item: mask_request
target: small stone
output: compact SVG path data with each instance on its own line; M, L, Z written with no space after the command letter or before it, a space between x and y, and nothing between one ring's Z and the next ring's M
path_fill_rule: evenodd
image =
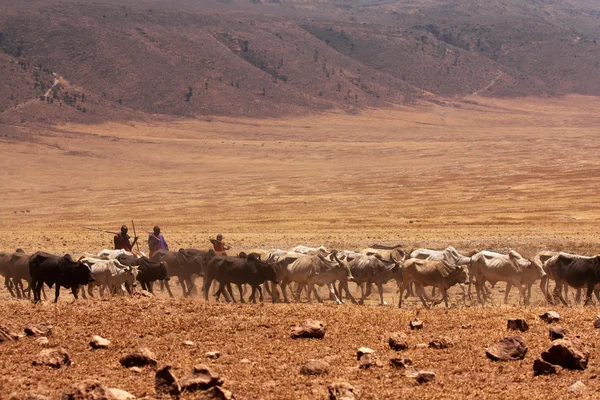
M472 324L468 323L467 324L463 324L461 325L461 329L470 329L474 326Z
M70 357L68 353L65 349L61 348L52 348L43 350L38 354L36 358L32 363L35 366L47 366L58 369L63 366L67 366L71 365L71 361Z
M515 361L524 359L528 349L523 338L519 336L510 336L502 339L497 343L491 346L486 349L486 356L494 361Z
M157 395L167 395L177 397L181 392L181 388L177 380L171 371L171 366L167 365L156 372L155 377L155 391Z
M303 375L317 375L328 374L330 367L329 363L323 360L313 359L306 361L301 367L299 372Z
M575 383L567 388L567 392L570 393L579 393L586 389L586 385L581 381L576 381Z
M519 318L511 318L513 319L508 319L507 324L507 329L516 330L518 330L522 332L526 332L529 328L527 323L525 319Z
M110 341L101 337L97 335L96 335L91 338L90 345L91 349L105 349L109 347L111 343Z
M229 391L218 386L216 386L202 392L198 397L195 397L195 400L234 400L235 398L232 392Z
M316 338L320 339L324 337L326 332L326 327L324 323L320 321L314 320L307 320L301 325L293 328L290 336L294 339L303 338Z
M360 360L359 368L363 369L367 369L374 366L377 367L383 367L383 365L377 358L374 353L365 353L360 357L359 362Z
M240 360L240 364L249 364L252 362L249 359L245 358Z
M541 358L537 358L534 362L533 364L534 376L543 375L557 374L558 370L556 366L545 361Z
M393 350L398 351L400 351L408 349L408 339L407 335L401 332L396 332L391 334L388 340L389 347Z
M42 346L45 346L49 344L49 341L47 337L43 336L39 337L38 336L35 340L36 343Z
M370 348L362 347L358 349L357 354L357 359L360 360L363 355L366 354L373 354L376 352Z
M568 330L559 326L553 326L549 328L549 336L551 341L564 338L565 337L569 334Z
M411 330L414 330L423 329L424 326L422 320L421 322L418 318L414 318L409 322L409 326Z
M84 400L107 399L112 399L107 388L98 381L88 380L77 384L73 386L69 391L63 392L61 399L64 400Z
M193 347L195 346L195 342L186 340L182 342L182 345L188 347Z
M182 391L194 392L200 390L206 390L215 386L220 386L223 384L223 380L218 375L214 373L205 365L199 365L194 368L193 373L185 376L179 380Z
M560 366L567 369L578 370L586 370L590 353L586 346L578 338L568 337L564 338L555 340L548 349L541 354L542 359L549 363Z
M219 351L211 351L206 353L205 352L205 356L210 359L216 360L216 359L220 358L221 354Z
M53 327L52 325L44 324L39 324L41 325L33 326L29 326L24 329L26 336L33 336L35 337L44 336L46 337L51 336Z
M328 387L329 396L329 400L354 400L358 398L360 393L356 390L353 386L346 382L341 382L331 383Z
M450 338L444 336L437 338L436 338L432 340L428 343L430 348L439 349L445 349L450 347L454 344Z
M596 316L594 320L594 324L593 324L596 329L600 328L600 315Z
M560 317L558 313L554 311L547 311L540 315L539 317L547 323L551 323L556 322L560 320Z
M136 398L135 396L130 393L120 389L116 388L110 388L106 390L109 395L108 399L113 400L135 400Z
M415 348L419 349L423 349L428 347L429 346L425 343L419 343L415 345Z
M138 290L132 295L136 297L141 297L150 298L155 297L153 294L145 290Z
M129 368L130 371L136 373L141 373L142 371L142 369L138 367L133 367Z
M153 352L146 348L141 348L137 350L124 356L119 360L122 366L127 368L134 367L141 367L150 366L154 367L157 366L157 361L156 357Z
M398 369L406 369L407 367L412 366L412 360L408 358L394 358L390 359L390 366L391 366Z
M405 375L410 378L414 378L419 384L422 384L435 381L436 376L434 372L430 371L420 370L412 370L412 369L407 371Z

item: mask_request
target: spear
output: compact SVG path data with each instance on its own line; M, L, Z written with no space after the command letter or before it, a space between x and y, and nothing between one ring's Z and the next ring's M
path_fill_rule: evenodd
M114 234L118 234L118 232L115 232L102 229L98 228L83 226L81 226L81 228L89 230L97 231L105 233Z
M134 236L137 238L137 236L135 226L133 219L131 219L132 227L134 232ZM140 252L139 245L139 243L137 239L136 240L136 245L138 253Z

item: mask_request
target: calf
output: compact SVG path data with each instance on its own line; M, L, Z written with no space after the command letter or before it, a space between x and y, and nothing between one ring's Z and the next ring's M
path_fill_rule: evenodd
M167 263L163 261L159 262L154 262L145 257L139 257L124 255L117 256L118 261L125 265L133 267L137 267L137 280L140 284L143 290L146 290L153 294L153 283L156 281L169 281Z
M94 280L90 270L87 266L79 261L73 261L70 255L58 256L43 252L37 252L31 256L29 263L29 267L31 278L31 284L34 291L34 302L41 302L41 290L44 282L51 288L55 284L55 303L57 302L60 292L60 287L71 288L74 297L77 299L77 290L80 285L86 285Z
M411 283L417 283L417 293L421 301L426 308L430 308L429 307L424 297L424 292L422 286L433 286L439 289L442 295L442 299L434 302L433 305L438 304L443 300L448 308L448 302L447 289L456 284L466 283L468 279L468 273L465 266L460 266L448 263L446 260L439 261L415 259L410 259L404 262L404 266L402 270L402 287L401 285L398 307L400 308L402 304L403 294L408 288Z

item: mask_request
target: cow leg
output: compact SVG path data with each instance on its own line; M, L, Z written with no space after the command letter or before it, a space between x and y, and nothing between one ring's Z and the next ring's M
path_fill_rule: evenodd
M366 290L363 288L363 284L357 284L360 289L361 293L361 298L358 302L358 304L363 305L366 298L365 293Z
M591 305L593 301L592 297L592 293L594 288L594 284L588 284L587 289L586 295L586 299L584 305L586 306Z
M399 297L398 308L401 308L402 306L402 302L403 298L406 298L403 295L406 290L407 292L409 285L410 287L410 282L408 282L405 280L403 280L399 290Z
M598 290L594 290L594 294L596 297L596 298L600 304L600 291Z
M161 281L161 283L166 289L169 294L169 297L173 298L174 296L170 288L169 281L167 280L163 280L165 281Z
M380 298L380 305L382 306L386 306L388 305L386 301L384 301L383 292L383 284L379 283L380 284L377 284L378 289Z
M339 281L339 296L338 298L341 302L342 296L342 289L345 291L347 295L350 299L353 304L357 304L357 302L353 295L350 292L348 285L348 281L344 279ZM333 287L334 283L330 285Z
M285 303L289 303L289 300L288 300L286 288L288 284L288 282L286 278L285 278L281 281L280 286L284 300Z
M9 292L11 296L12 297L16 297L15 293L13 291L13 285L11 280L9 277L5 277L5 285Z
M243 285L239 284L237 284L238 290L240 294L240 301L241 303L245 303L244 296L244 289ZM254 291L253 289L253 293L254 295Z
M332 283L329 284L327 284L330 294L330 299L332 296L337 303L338 304L343 304L343 302L340 297L337 296L335 292L334 284ZM353 303L356 303L356 301L350 294Z
M261 286L260 285L256 285L254 289L253 287L253 291L254 293L255 289L258 291L259 295L259 299L261 303L264 302L264 299ZM256 303L256 299L254 297L254 303Z
M508 298L510 291L512 287L513 286L511 282L507 282L507 284L505 292L504 300L504 304L508 304Z
M19 287L20 279L18 280L15 278L11 279L13 280L9 280L9 283L13 286L14 286L16 297L19 299L21 299L21 293Z
M34 296L33 302L36 303L41 301L41 294L42 286L44 282L40 280L40 281L32 281Z
M213 280L212 276L208 275L205 275L203 278L203 292L205 300L208 301L208 298L211 285Z
M581 288L577 288L576 291L575 300L576 304L579 304L581 302L581 298L582 290Z
M564 298L563 299L562 290L563 282L559 280L556 280L556 284L553 293L554 297L559 299L563 304L563 305L567 306L568 305Z
M308 287L310 290L310 292L314 293L315 297L319 303L323 303L323 301L320 297L317 290L315 285L313 284L308 285ZM309 303L310 301L310 295L309 297Z
M428 303L429 301L426 296L425 293L424 287L422 285L418 284L415 282L414 284L417 295L426 309L430 309L431 308Z

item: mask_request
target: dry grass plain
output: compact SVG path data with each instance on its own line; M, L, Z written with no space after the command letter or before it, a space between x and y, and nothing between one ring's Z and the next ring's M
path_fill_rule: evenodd
M433 106L385 110L370 110L360 114L333 113L281 119L200 118L193 120L155 120L93 125L25 126L23 139L2 139L0 148L3 195L0 203L2 250L47 251L76 254L109 246L111 236L79 229L83 225L115 229L134 218L139 234L159 223L172 248L208 246L207 238L221 232L236 249L285 247L300 244L359 249L375 242L402 243L406 247L513 248L529 256L542 249L559 249L588 254L599 253L600 164L598 136L600 100L581 96L559 99L481 100L449 107ZM135 374L121 368L117 360L127 349L144 345L156 352L162 364L173 364L178 377L203 360L204 351L220 350L224 356L211 365L227 379L225 386L242 399L325 399L327 383L343 378L361 390L364 399L415 398L566 398L566 388L580 378L589 387L580 397L593 397L598 388L598 333L591 327L597 308L558 308L564 326L582 337L593 353L587 372L563 372L553 377L532 377L532 362L549 343L547 326L536 318L544 308L537 293L534 307L523 308L514 296L509 304L492 306L474 307L454 296L451 309L422 310L413 300L405 311L391 307L290 304L228 305L193 299L116 299L73 302L65 291L58 305L12 301L2 287L0 306L1 321L16 331L31 323L48 321L56 327L50 342L69 349L75 365L58 371L33 368L29 363L39 348L31 339L0 345L0 400L12 392L36 392L59 398L62 388L86 378L97 378L111 387L119 387L140 396L153 395L153 372ZM386 364L393 353L386 348L385 337L390 331L407 330L408 321L418 312L427 325L424 331L410 334L411 349L405 352L419 368L435 370L438 382L419 387ZM532 326L524 335L530 350L523 362L496 364L485 359L484 348L506 334L506 318L525 316ZM328 323L327 337L321 341L291 341L288 328L310 316ZM330 374L310 379L297 373L302 360L334 355ZM377 349L385 367L365 371L356 369L355 350L362 345ZM451 336L457 344L448 350L417 349L413 346L441 334ZM87 342L92 334L100 334L115 343L111 351L89 352ZM388 302L398 301L391 284L386 295ZM195 340L196 348L183 348L181 340ZM473 328L460 329L467 321ZM238 363L246 357L252 364Z

